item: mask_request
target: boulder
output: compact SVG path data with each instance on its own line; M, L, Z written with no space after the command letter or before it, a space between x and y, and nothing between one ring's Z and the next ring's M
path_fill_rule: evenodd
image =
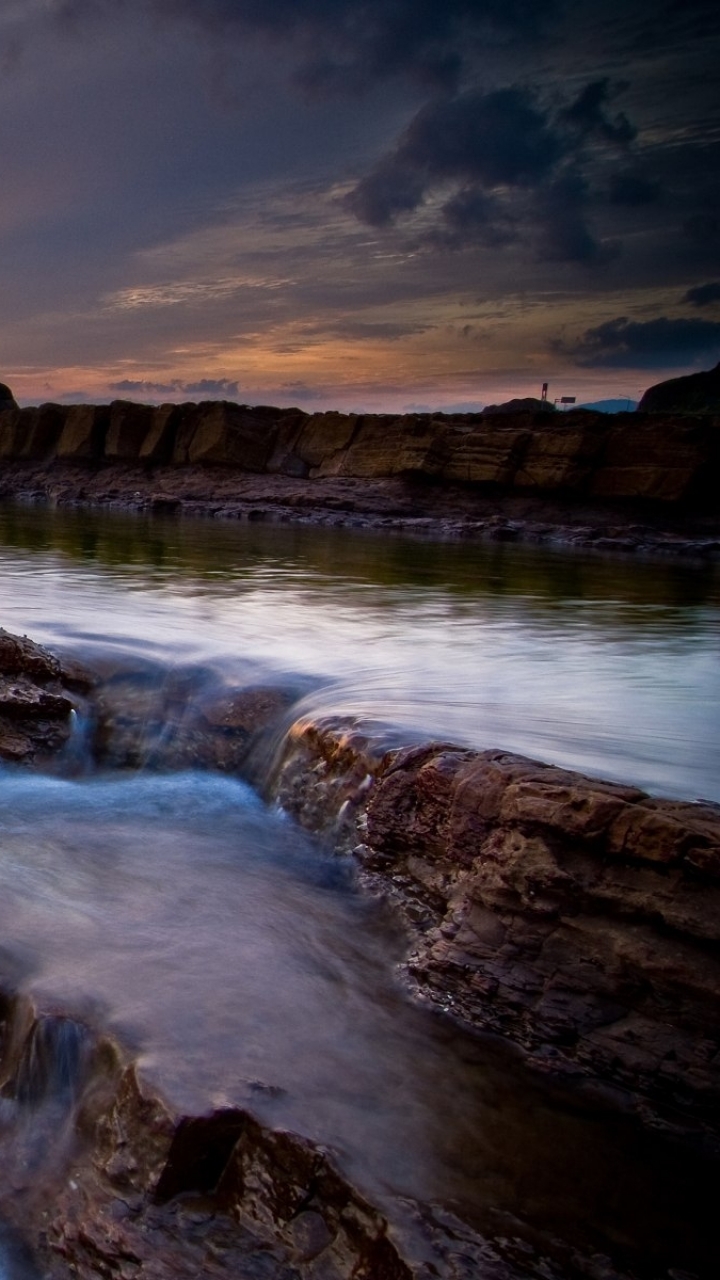
M518 471L522 464L533 433L533 422L525 417L513 421L500 417L479 423L469 431L465 429L451 429L445 433L438 449L437 473L446 482L482 485L511 486Z
M255 473L264 473L274 448L277 432L278 410L262 406L252 408L229 402L203 402L197 405L184 407L176 438L173 460L176 464L195 464L228 466Z
M432 452L441 428L427 415L362 415L353 421L349 418L347 430L350 436L346 447L334 450L311 470L310 474L317 477L332 476L381 477L413 472L426 472Z
M533 431L528 441L521 463L515 473L513 483L516 488L550 492L559 491L577 492L586 489L604 446L607 424L596 415L579 411L572 414L557 414L547 420L540 428Z
M526 397L522 398L514 398L501 404L485 406L481 411L482 416L499 415L504 415L530 412L535 413L552 413L556 411L554 403L533 397Z

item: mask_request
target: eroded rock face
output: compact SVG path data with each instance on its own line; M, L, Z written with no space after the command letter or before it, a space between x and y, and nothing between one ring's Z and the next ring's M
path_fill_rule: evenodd
M22 491L24 473L33 463L43 471L53 466L68 489L68 500L82 499L88 477L110 467L123 476L133 466L142 477L158 468L213 474L212 491L222 492L221 471L238 476L280 476L306 480L309 494L334 480L381 481L403 476L421 477L441 486L468 485L484 493L557 496L606 503L661 504L666 510L687 503L714 512L720 472L720 434L717 411L658 415L642 413L603 415L582 409L560 414L532 401L491 408L478 414L363 415L336 413L305 414L301 409L241 405L223 401L151 406L118 400L111 405L48 405L20 410L9 402L0 416L0 457L17 469L2 478L8 492ZM717 379L717 370L696 378Z
M92 685L92 677L77 664L62 661L25 637L18 637L0 629L0 760L26 765L42 763L56 755L67 743L72 731L72 714Z
M410 930L413 949L404 969L419 993L476 1028L499 1033L526 1049L537 1065L614 1085L649 1114L716 1131L720 1083L720 807L654 799L637 789L592 779L499 751L477 752L447 744L432 744L379 754L355 725L332 721L297 725L275 777L274 792L299 821L315 829L336 827L346 846L353 843L368 882L399 905Z

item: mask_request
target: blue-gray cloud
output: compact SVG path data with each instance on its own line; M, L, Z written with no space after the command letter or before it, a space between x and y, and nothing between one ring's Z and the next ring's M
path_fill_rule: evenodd
M453 87L479 48L513 39L526 40L537 32L545 16L556 8L556 0L410 0L162 0L125 0L126 9L149 10L162 18L189 23L223 39L235 36L240 42L254 36L292 46L295 56L298 80L311 91L357 91L387 77L409 76L432 89ZM57 0L53 8L56 20L71 28L116 6L116 0Z
M720 282L709 282L705 284L688 289L683 297L682 301L690 304L696 307L703 307L718 303L720 303Z
M570 356L580 366L592 368L678 368L717 358L720 351L720 322L701 319L672 318L662 317L648 321L633 321L625 317L619 317L589 329L574 343L556 342L552 344L555 350Z
M152 397L167 395L175 397L179 394L198 396L204 399L236 399L239 395L239 382L226 379L204 379L194 382L185 382L176 379L166 383L147 380L136 380L124 379L119 381L108 383L109 390L124 395L142 395Z
M633 207L643 206L655 203L661 198L662 188L660 181L632 169L624 169L612 174L610 180L609 194L611 203Z
M591 83L568 105L554 110L544 104L539 89L518 85L488 92L478 89L434 100L419 111L393 149L347 195L345 203L361 222L378 227L388 226L419 208L432 192L454 182L456 191L440 205L440 223L424 236L424 243L443 248L459 248L465 245L507 245L518 239L523 212L540 259L594 265L608 260L616 250L600 241L590 226L591 185L584 172L589 135L600 134L605 146L624 153L635 134L623 112L611 118L607 112L613 94L624 89L605 80ZM615 178L615 199L633 206L651 198L655 187L649 180L628 172ZM527 194L537 194L528 220Z

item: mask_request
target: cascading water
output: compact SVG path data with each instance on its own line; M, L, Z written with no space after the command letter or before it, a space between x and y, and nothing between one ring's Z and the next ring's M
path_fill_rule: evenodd
M51 545L6 549L0 568L5 610L1 623L89 660L112 691L104 720L78 716L56 775L0 774L0 933L7 984L29 992L43 1011L2 1100L6 1153L45 1150L51 1114L56 1155L71 1138L73 1100L87 1066L85 1027L105 1029L136 1055L143 1071L181 1111L245 1107L270 1125L291 1128L330 1148L343 1172L386 1209L411 1199L449 1204L491 1238L513 1236L541 1255L559 1239L585 1259L603 1253L645 1280L682 1272L710 1277L715 1250L708 1192L712 1174L694 1153L641 1132L627 1119L540 1085L503 1046L466 1036L449 1023L410 1005L394 974L405 943L388 911L354 891L351 869L273 809L236 772L250 768L241 713L226 723L215 709L236 686L279 690L274 724L308 710L362 712L397 724L394 731L532 749L551 740L556 758L624 776L629 751L637 780L689 796L711 793L718 749L709 727L720 703L717 663L718 589L704 569L693 585L659 569L660 595L676 592L670 605L656 601L641 574L623 587L598 561L584 580L576 562L563 568L565 586L550 591L551 566L533 570L532 554L507 547L474 561L465 548L400 552L367 539L352 554L342 537L330 549L326 534L284 537L280 529L257 533L204 527L190 537L178 525L158 530L152 555L120 521L102 542L79 551L71 520L57 520L55 544L37 512L26 514ZM674 708L684 716L673 758L669 726ZM257 784L273 744L251 762ZM623 736L635 716L633 748ZM205 751L203 771L187 765ZM625 672L612 673L624 650Z

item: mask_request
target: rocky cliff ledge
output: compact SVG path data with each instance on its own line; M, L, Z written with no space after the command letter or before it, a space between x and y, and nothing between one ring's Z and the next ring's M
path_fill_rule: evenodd
M523 1048L538 1068L597 1083L652 1122L720 1136L720 806L654 799L637 789L590 778L499 751L476 751L439 743L390 751L349 721L297 721L276 765L270 791L301 823L353 850L370 888L388 897L401 911L413 941L403 971L417 993L476 1029L500 1034Z
M349 524L363 511L385 519L457 514L467 528L509 502L558 501L564 511L590 506L607 525L609 510L630 519L642 511L658 524L676 513L705 517L707 529L715 532L720 471L720 416L709 414L689 415L602 414L581 410L567 413L359 415L244 406L228 402L151 406L118 401L110 405L43 406L0 411L0 496L22 495L56 503L85 502L163 511L180 510L260 518L280 509L284 518L304 518L320 509Z

